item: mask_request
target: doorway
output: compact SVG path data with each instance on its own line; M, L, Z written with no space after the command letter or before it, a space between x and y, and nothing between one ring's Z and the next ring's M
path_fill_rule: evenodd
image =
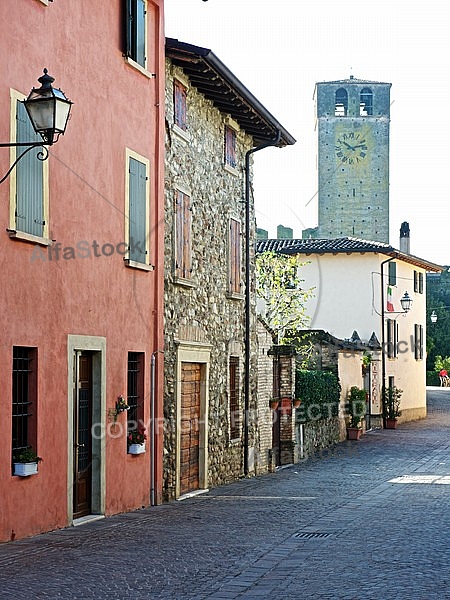
M103 515L105 511L107 426L106 415L106 339L102 337L72 335L68 335L68 435L67 508L69 523L75 520L86 520L92 515Z
M92 386L93 379L92 366L92 353L83 351L76 353L75 378L74 384L73 447L74 466L73 471L74 478L73 485L73 518L79 518L91 514L92 510Z

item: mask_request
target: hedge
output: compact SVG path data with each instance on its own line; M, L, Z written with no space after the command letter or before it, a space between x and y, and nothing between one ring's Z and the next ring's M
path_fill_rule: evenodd
M317 371L297 369L295 385L296 395L302 402L296 413L296 417L298 421L303 422L314 421L338 416L341 387L337 376L333 373L325 371Z

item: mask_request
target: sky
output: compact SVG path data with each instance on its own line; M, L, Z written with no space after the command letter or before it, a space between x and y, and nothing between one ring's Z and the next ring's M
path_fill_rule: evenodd
M390 243L398 249L401 222L408 221L411 232L411 254L440 265L450 265L450 221L448 176L450 170L450 96L450 14L443 0L407 2L403 0L375 0L371 3L354 0L165 0L165 32L167 37L210 49L297 140L296 144L281 149L269 148L255 154L254 187L257 226L269 231L269 237L275 237L278 223L294 229L294 237L300 237L303 229L317 225L317 140L314 95L316 82L345 79L352 75L356 78L391 83L390 166Z

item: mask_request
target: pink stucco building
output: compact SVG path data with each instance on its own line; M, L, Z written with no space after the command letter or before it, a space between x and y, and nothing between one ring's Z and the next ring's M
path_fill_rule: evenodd
M51 149L48 160L39 162L33 149L0 185L1 310L0 481L0 542L160 502L162 475L162 431L157 426L162 416L163 180L164 74L163 0L111 0L107 3L80 1L19 0L0 3L0 19L4 25L0 39L0 143L19 142L33 135L21 103L45 68L74 104L66 133ZM41 457L37 474L25 477L14 475L13 458L29 447ZM129 454L127 433L145 427L146 451L138 455ZM0 147L0 179L21 150ZM130 410L116 411L121 394Z

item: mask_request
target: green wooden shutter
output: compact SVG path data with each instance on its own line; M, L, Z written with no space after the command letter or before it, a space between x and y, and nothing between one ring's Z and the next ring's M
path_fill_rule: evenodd
M37 148L29 151L18 163L16 167L16 213L15 218L16 230L42 237L44 228L43 181L43 162L37 159L37 155L41 148ZM32 126L23 103L18 100L17 105L17 126L16 137L18 142L41 141L40 137L35 132ZM17 156L24 152L25 148L18 147Z
M129 235L130 259L140 263L146 263L147 246L146 233L146 224L147 220L146 209L146 185L147 177L145 164L131 157L129 160Z
M388 281L389 285L396 285L396 278L397 280L396 273L396 263L394 262L389 262L388 265Z

